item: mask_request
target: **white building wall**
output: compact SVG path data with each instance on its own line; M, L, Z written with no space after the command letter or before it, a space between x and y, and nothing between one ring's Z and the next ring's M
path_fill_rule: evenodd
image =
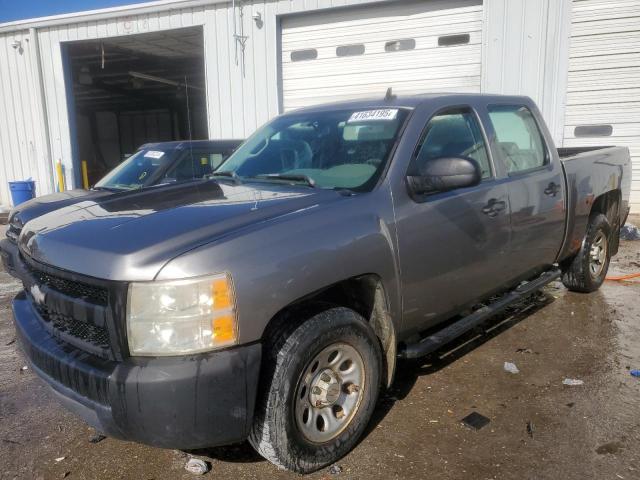
M483 76L482 91L488 93L498 93L530 96L539 106L557 145L561 145L563 136L565 97L567 78L568 50L571 16L571 0L487 0L485 11L485 39L483 53Z
M37 194L45 193L50 191L51 180L45 156L44 138L41 126L43 124L37 87L38 83L35 62L34 48L27 29L6 34L0 34L0 205L10 205L9 181L32 179L36 181ZM15 41L20 42L20 47L14 49L12 45Z
M238 64L236 64L236 43L233 37L233 17L239 22L238 7L234 13L229 2L218 0L177 0L115 8L107 11L58 17L29 23L18 22L19 26L0 26L0 108L15 110L21 104L18 123L0 109L0 204L10 204L5 181L33 176L38 182L39 194L50 192L54 185L47 176L45 147L37 139L42 137L44 129L37 115L37 83L27 58L30 52L17 57L8 44L18 33L9 30L34 25L38 30L44 80L52 162L61 161L65 168L67 185L73 185L72 152L61 49L62 42L115 36L202 25L204 30L209 134L211 138L244 138L280 111L279 80L279 32L281 16L291 13L371 3L371 0L265 0L243 1L243 29L248 38L244 53L244 73L238 46ZM538 102L557 141L561 141L566 77L566 40L570 11L570 0L484 0L482 87L484 92L527 94ZM262 25L258 26L251 16L261 13Z

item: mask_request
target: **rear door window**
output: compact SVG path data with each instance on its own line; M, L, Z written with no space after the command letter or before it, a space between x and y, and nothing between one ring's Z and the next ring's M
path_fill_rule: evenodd
M536 120L532 113L526 106L512 105L496 105L488 107L489 117L495 131L497 150L509 174L526 171L544 166L549 162L544 139L538 127Z

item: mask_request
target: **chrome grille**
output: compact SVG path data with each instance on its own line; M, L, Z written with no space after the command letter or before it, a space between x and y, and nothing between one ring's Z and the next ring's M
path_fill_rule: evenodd
M24 275L23 281L26 292L44 327L53 336L84 351L108 360L117 360L122 358L122 350L118 341L113 339L111 330L114 326L114 306L111 301L112 294L120 296L127 286L113 284L109 282L71 273L38 263L21 252L20 259ZM118 315L122 306L117 301Z

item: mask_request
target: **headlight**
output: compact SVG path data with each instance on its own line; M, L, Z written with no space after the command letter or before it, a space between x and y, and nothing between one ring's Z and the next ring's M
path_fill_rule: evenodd
M128 344L131 355L162 356L197 353L235 344L237 340L237 330L234 295L230 276L225 273L211 276L184 280L131 283L128 290L127 319Z

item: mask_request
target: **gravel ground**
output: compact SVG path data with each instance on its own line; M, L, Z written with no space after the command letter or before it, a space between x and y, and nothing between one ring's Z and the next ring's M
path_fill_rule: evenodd
M332 474L328 468L307 477L311 479L329 478L358 479L424 478L443 479L640 479L640 380L631 376L628 369L640 368L640 281L606 282L601 291L588 295L568 293L559 283L550 285L536 301L527 302L422 363L399 365L396 383L381 399L367 434L356 449L338 463L342 472ZM59 405L47 388L29 368L16 344L9 302L21 286L0 270L0 478L42 479L169 479L194 478L183 469L188 453L165 450L108 438L96 444L88 442L94 431ZM204 478L292 478L300 476L280 471L256 455L248 444L189 453L210 462L212 469ZM640 241L623 243L609 274L640 272ZM486 416L492 421L478 432L461 425L460 420L474 410ZM516 375L503 371L504 362L514 362L520 371ZM584 380L583 386L566 386L561 383L566 377Z

